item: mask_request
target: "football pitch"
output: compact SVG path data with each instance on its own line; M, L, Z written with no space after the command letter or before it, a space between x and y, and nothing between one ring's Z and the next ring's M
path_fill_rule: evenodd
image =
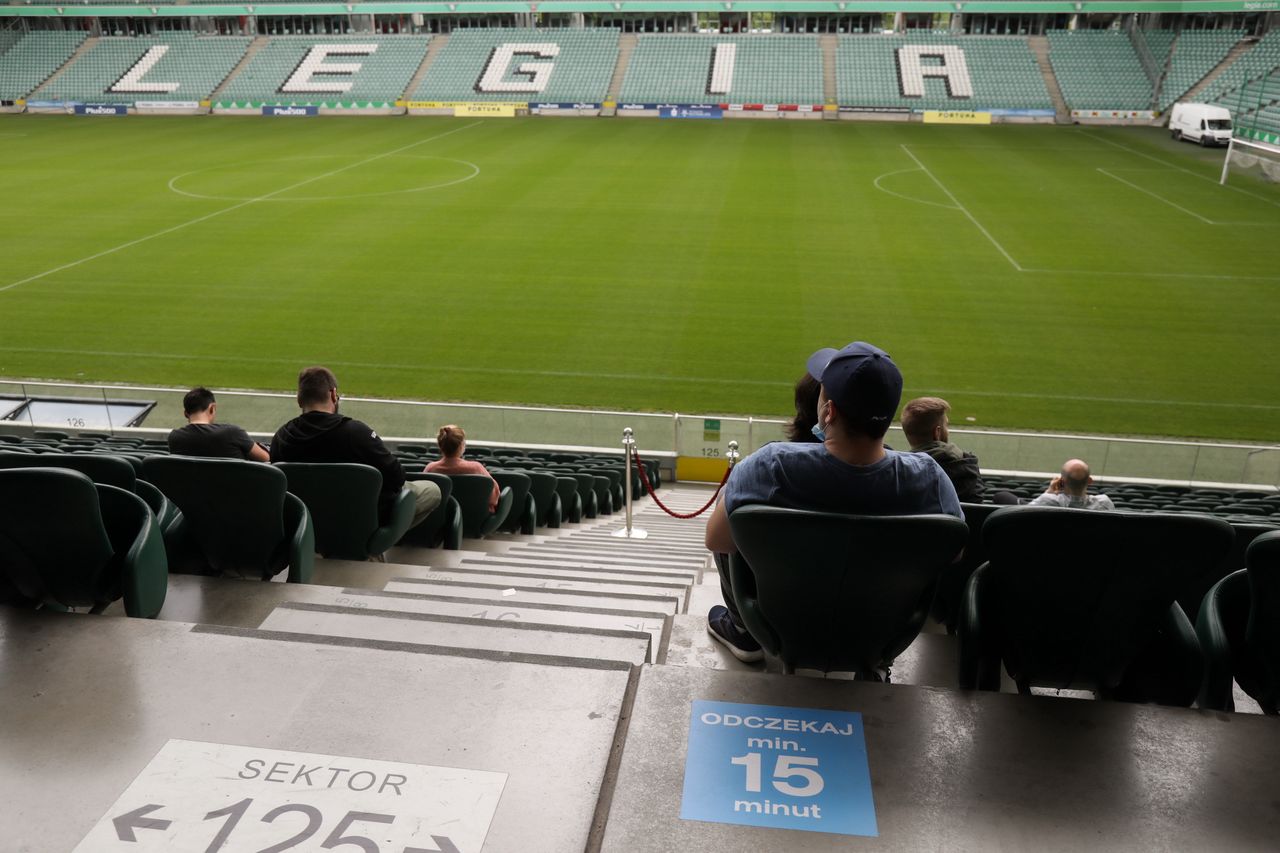
M1218 186L1223 153L1172 142L1161 129L760 121L168 118L109 120L21 115L0 120L0 376L289 390L300 366L327 363L348 395L705 413L779 415L789 412L792 386L811 350L863 338L889 350L904 372L907 396L936 393L951 400L953 422L981 427L1276 441L1280 432L1280 188L1245 179Z

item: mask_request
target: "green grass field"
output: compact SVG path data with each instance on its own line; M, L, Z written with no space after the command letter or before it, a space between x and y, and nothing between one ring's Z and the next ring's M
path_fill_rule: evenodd
M864 338L889 350L904 371L908 395L940 393L953 403L953 421L976 426L1265 440L1280 439L1280 188L1249 182L1218 186L1222 154L1175 143L1159 130L741 121L169 118L116 120L22 116L0 120L0 376L288 390L300 366L326 362L352 395L714 413L784 414L790 408L790 389L812 349Z

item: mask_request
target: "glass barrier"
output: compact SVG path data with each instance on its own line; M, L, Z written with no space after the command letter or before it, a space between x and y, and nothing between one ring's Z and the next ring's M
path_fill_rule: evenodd
M622 430L633 429L639 452L723 459L730 441L737 441L743 455L784 436L785 419L658 413L645 413L390 400L343 397L341 412L365 421L383 437L409 442L431 442L442 424L462 425L472 443L621 450ZM952 429L952 441L977 455L983 470L1053 475L1069 457L1086 459L1096 477L1280 486L1280 446ZM144 407L143 429L159 433L183 425L181 389L135 386L78 385L73 383L1 381L0 386L0 428L11 423L30 430L115 432L127 427ZM293 394L218 390L218 419L267 438L299 412ZM898 426L886 435L887 444L902 451L910 447ZM79 413L81 407L101 411L103 421L91 421ZM27 404L31 397L60 403Z

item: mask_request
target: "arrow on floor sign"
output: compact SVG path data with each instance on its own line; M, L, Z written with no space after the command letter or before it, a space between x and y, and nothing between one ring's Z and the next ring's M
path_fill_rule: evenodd
M157 804L148 804L125 814L115 817L112 821L120 841L137 842L134 829L148 829L163 830L168 828L171 824L170 820L157 819L143 817L147 814L164 806Z

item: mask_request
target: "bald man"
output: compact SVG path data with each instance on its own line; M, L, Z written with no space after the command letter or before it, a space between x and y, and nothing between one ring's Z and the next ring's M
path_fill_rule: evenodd
M1088 495L1088 488L1092 481L1087 463L1079 459L1071 459L1064 463L1060 476L1051 481L1046 492L1030 502L1034 506L1051 506L1103 510L1112 510L1116 508L1110 498L1103 494Z

